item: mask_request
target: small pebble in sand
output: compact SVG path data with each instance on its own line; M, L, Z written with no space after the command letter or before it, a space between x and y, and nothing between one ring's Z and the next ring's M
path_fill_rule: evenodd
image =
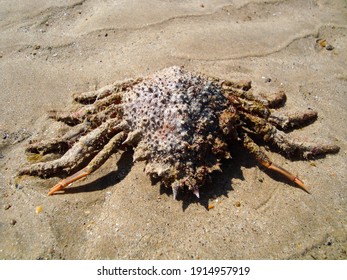
M334 47L332 45L328 44L327 44L325 48L326 48L326 50L330 51L334 49Z
M272 81L271 78L263 76L262 78L266 84L267 83L268 83Z
M12 219L11 218L10 225L14 226L17 222L16 220Z
M4 210L6 210L10 209L12 205L11 204L7 204L4 206Z
M35 209L35 213L38 214L43 210L43 208L40 204L40 206L37 206Z
M15 186L16 189L19 190L24 188L25 187L16 183Z

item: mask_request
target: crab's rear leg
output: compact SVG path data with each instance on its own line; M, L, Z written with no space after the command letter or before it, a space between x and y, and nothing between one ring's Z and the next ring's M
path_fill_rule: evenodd
M259 163L265 167L270 170L272 170L284 176L293 182L306 192L310 194L308 187L304 184L305 183L301 180L295 175L281 167L273 163L268 157L252 139L245 133L243 136L243 144L246 149L252 154L253 154Z
M51 177L63 171L69 173L77 168L90 157L91 157L98 153L107 142L116 134L124 130L126 125L116 119L111 119L79 139L62 157L52 161L46 162L40 162L22 169L19 173L19 175L28 175L44 177Z
M86 167L72 175L64 179L58 183L49 191L48 195L51 195L58 191L63 189L74 182L89 175L91 173L99 168L111 155L113 153L116 151L126 138L127 134L126 132L122 131L111 138L111 139L104 147L91 161Z
M93 91L86 92L80 93L75 93L73 96L75 101L76 101L82 104L89 104L93 103L97 100L102 99L115 93L117 93L125 91L129 88L142 81L142 80L143 79L140 78L136 79L131 79L126 81L120 82L116 82L110 85L105 86L97 90Z
M61 137L53 139L37 142L31 143L25 152L45 154L50 153L65 153L72 145L78 141L81 137L97 127L104 122L109 119L118 119L122 113L121 108L118 104L112 104L108 106L108 107L101 111L91 115L86 119L79 119L70 117L72 113L64 113L67 117L59 120L58 113L53 118L59 121L63 121L69 125L72 125L71 129Z
M313 110L309 109L304 111L288 112L275 111L271 112L271 114L268 119L269 122L274 125L278 128L282 130L289 130L298 127L302 127L306 125L308 125L313 122L317 119L317 112Z
M39 154L56 153L65 153L79 138L87 133L89 129L88 125L85 123L81 123L81 124L74 126L71 130L64 134L61 138L57 138L44 141L35 142L31 144L26 148L26 152L31 153Z
M285 105L287 98L285 92L281 91L273 93L261 93L260 96L259 101L270 108L277 108L282 107Z
M338 146L330 144L320 144L304 142L292 138L287 134L279 130L274 126L268 122L264 119L243 112L242 115L244 117L241 119L247 123L247 125L244 129L262 137L265 142L270 142L273 144L288 156L299 156L304 158L308 158L310 156L314 156L337 153L340 149Z
M227 96L235 96L250 101L260 102L261 103L269 108L278 108L284 106L286 99L286 94L282 91L277 92L273 93L262 93L259 95L254 95L251 89L251 81L243 81L237 82L227 81L223 81L221 86Z
M81 123L85 120L88 119L94 122L93 119L99 119L104 115L111 115L119 110L119 106L116 104L120 104L122 99L122 93L116 93L96 101L92 104L85 105L71 112L61 112L53 110L49 112L49 117L55 120L63 122L70 126L74 126L77 124Z

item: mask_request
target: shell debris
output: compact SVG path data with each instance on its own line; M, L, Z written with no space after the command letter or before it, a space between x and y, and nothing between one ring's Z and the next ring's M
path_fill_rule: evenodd
M38 214L41 212L42 212L43 208L41 205L39 207L38 205L35 209L35 213Z

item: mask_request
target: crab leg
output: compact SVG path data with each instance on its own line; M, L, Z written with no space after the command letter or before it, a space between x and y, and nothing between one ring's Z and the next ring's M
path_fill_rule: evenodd
M75 126L75 125L83 122L87 118L93 115L97 115L97 113L101 113L101 115L103 111L109 111L111 106L113 108L121 102L122 97L122 93L116 93L102 99L95 101L95 103L83 106L76 110L72 112L65 112L49 111L49 117L55 120L63 122L71 126Z
M89 170L87 170L87 167L64 179L51 188L48 194L49 195L51 195L58 191L63 189L71 184L76 181L80 179L85 177L90 174Z
M268 94L260 94L261 98L263 98L263 100L260 100L262 103L270 108L278 108L284 106L285 103L287 98L284 92L283 91L279 91L279 92Z
M256 157L257 161L265 167L270 170L272 170L278 173L283 175L290 180L296 184L301 188L308 193L310 193L310 192L307 187L302 180L299 179L299 178L283 168L271 162L267 156L264 153L260 152Z
M303 112L281 112L277 111L271 112L271 114L268 119L269 122L273 124L278 128L285 130L291 129L297 127L302 127L311 123L317 119L317 112L309 109Z
M244 139L243 143L245 147L250 153L254 155L258 162L268 169L276 172L283 175L284 176L296 184L307 193L310 193L307 187L299 178L283 168L271 162L271 161L268 157L252 139L246 134L244 134Z
M288 156L294 155L298 155L302 157L307 158L310 156L324 155L330 153L337 153L340 149L338 146L330 144L319 144L303 142L292 138L288 135L282 131L278 130L275 126L269 123L265 119L243 112L242 111L242 115L246 118L241 119L247 123L247 127L243 128L247 131L251 130L250 131L258 135L261 135L264 141L269 142L275 145ZM308 119L315 117L314 114Z
M74 100L82 104L89 104L93 103L97 100L102 99L115 93L118 93L126 90L136 84L142 81L142 79L141 78L133 80L133 79L121 82L116 82L110 85L107 85L95 91L91 91L82 93L75 93L74 96Z
M56 153L65 153L68 149L70 147L83 135L88 131L88 127L85 122L75 126L73 129L62 136L61 139L57 138L50 140L46 141L42 141L30 144L30 145L26 150L26 152L39 154Z
M71 184L76 181L87 176L100 167L110 157L112 153L118 149L125 139L128 134L122 131L111 138L111 139L104 147L92 160L86 167L72 175L64 179L51 188L51 189L47 195L51 195L58 191L63 189Z
M47 162L39 162L27 168L22 169L19 173L19 175L31 175L43 177L50 177L55 174L64 171L68 173L76 169L85 162L88 158L93 156L99 152L102 148L103 144L106 144L113 135L125 129L126 124L120 123L119 119L110 119L94 130L83 136L60 158Z

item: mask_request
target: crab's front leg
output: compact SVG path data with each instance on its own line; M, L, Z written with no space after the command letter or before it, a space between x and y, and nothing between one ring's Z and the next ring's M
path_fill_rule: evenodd
M243 136L243 144L246 149L252 154L253 154L259 163L265 167L270 170L272 170L280 174L281 174L293 182L306 192L310 193L308 187L304 184L305 183L301 180L295 175L281 167L273 163L268 157L252 139L245 133Z
M104 147L91 161L86 167L72 175L64 179L57 184L49 191L48 195L51 195L58 191L63 189L71 184L76 181L87 176L94 171L100 167L111 155L115 151L116 151L126 138L127 134L126 132L122 131L111 138L111 139Z
M81 170L70 176L64 179L51 188L48 194L49 195L51 195L58 191L63 189L71 184L76 181L87 176L91 173L88 169L87 167L86 167Z
M301 188L308 193L310 193L310 192L307 187L302 180L299 179L299 178L283 168L277 165L270 161L270 159L263 153L261 153L256 156L257 161L268 169L271 170L272 170L283 175L296 184Z

